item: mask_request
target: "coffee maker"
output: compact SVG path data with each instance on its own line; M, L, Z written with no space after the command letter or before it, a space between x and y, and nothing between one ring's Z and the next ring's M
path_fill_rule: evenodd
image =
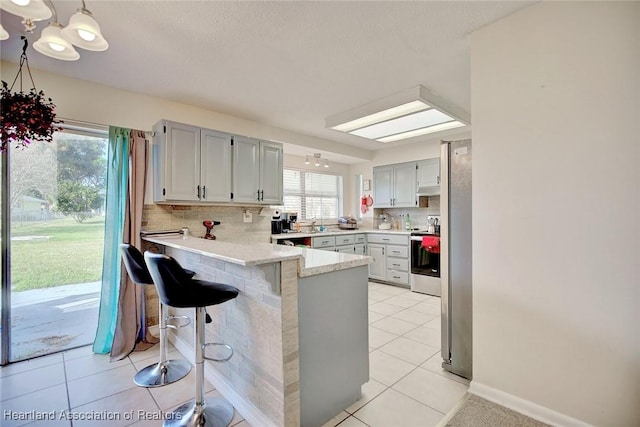
M280 213L281 212L275 211L272 217L271 224L271 234L281 234L282 232L282 226L283 222L281 220Z
M282 212L280 216L281 221L282 225L282 233L286 233L294 231L294 225L297 220L297 212Z

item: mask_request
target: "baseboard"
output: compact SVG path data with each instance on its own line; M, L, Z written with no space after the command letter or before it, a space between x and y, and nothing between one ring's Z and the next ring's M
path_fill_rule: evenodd
M226 379L211 369L205 369L205 377L234 407L245 419L251 426L277 427L269 418L252 403L238 394L227 381ZM188 360L193 361L195 356L193 348L183 340L173 334L168 334L169 340L180 353Z
M591 425L579 420L553 410L535 403L518 397L472 380L468 392L492 402L508 408L539 421L553 426L572 427L590 427Z

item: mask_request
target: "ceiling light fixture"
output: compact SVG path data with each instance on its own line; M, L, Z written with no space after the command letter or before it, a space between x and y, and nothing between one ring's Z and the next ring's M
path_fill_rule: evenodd
M398 93L391 96L327 118L326 127L376 141L386 143L456 128L465 126L470 124L470 119L467 113L451 105L422 86L417 87Z
M40 37L33 45L36 51L45 55L56 59L70 61L79 59L80 55L75 49L73 45L87 50L98 51L104 51L110 46L102 35L100 28L90 12L86 7L85 1L81 0L83 5L70 19L68 27L63 27L58 21L55 6L51 0L0 0L0 7L10 13L23 17L23 23L27 32L32 32L35 28L35 21L46 19L52 16L52 20L47 27L43 29ZM8 38L9 34L0 27L0 41Z
M328 168L329 164L327 159L322 159L321 157L321 153L314 153L313 155L314 161L314 165L319 168L322 164L323 167ZM306 155L305 158L305 164L308 165L310 164L310 157L312 156Z
M0 25L0 40L5 40L9 38L9 35L7 31L3 28L1 24Z

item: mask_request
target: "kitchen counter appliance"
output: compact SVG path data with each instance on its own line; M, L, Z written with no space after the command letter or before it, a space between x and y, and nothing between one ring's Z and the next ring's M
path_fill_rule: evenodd
M442 314L441 352L443 360L442 367L448 371L468 379L472 379L472 152L471 139L458 141L442 142L441 147L441 260L442 296L441 300Z
M438 222L438 216L429 216L428 219L429 226L428 230L416 231L411 232L410 240L411 270L410 283L412 291L437 296L441 296L440 259L440 251L439 247L434 248L424 247L423 242L425 236L439 239L439 234L435 233L434 224Z

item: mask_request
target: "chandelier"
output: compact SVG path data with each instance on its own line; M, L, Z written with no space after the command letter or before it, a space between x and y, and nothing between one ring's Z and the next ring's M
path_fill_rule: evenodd
M36 21L52 18L47 27L42 30L40 37L33 45L34 49L40 53L56 59L70 61L77 60L80 56L73 46L87 50L96 51L104 51L109 47L108 43L102 35L99 25L86 7L85 1L81 0L82 6L69 20L68 26L64 27L59 23L55 7L51 0L0 0L0 8L10 13L21 17L26 32L32 33L36 26ZM0 24L0 40L4 40L10 37L8 33Z

